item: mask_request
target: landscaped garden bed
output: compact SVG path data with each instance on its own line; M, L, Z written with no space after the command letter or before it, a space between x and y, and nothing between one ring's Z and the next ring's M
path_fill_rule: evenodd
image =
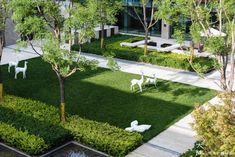
M13 96L7 95L3 104L0 105L0 139L4 142L21 150L33 155L37 154L41 154L48 150L60 145L68 141L73 139L77 141L85 144L97 149L108 153L117 156L122 156L132 150L139 145L142 141L142 135L135 133L131 133L105 123L97 122L81 118L78 116L69 116L68 120L65 124L61 124L59 120L59 111L56 107L40 102Z
M82 47L82 51L84 52L96 54L101 55L109 53L114 53L117 58L130 60L135 61L139 61L143 62L157 65L167 67L192 71L194 71L192 67L189 62L189 55L171 53L169 52L163 52L149 51L149 54L146 56L143 55L143 49L139 48L121 47L120 44L122 42L129 42L142 40L144 39L143 37L139 37L126 35L116 35L112 37L110 37L105 39L106 44L106 48L104 49L100 49L100 42L99 40L95 40L90 43L83 44ZM200 69L202 73L206 73L214 69L215 62L214 59L210 58L205 58L201 57L199 58L195 58L193 62L198 67L202 67L198 69ZM74 50L79 50L79 46L75 45L74 44L73 49Z
M66 110L68 114L67 124L59 124L59 113L58 109L59 101L59 85L56 74L51 70L51 66L40 59L33 59L28 61L27 79L21 79L19 74L19 79L15 80L13 73L9 74L7 71L7 66L3 66L4 84L6 93L14 96L5 96L5 103L1 105L0 114L1 127L0 132L0 139L7 143L32 154L39 154L45 151L72 139L115 156L122 156L137 147L141 142L141 136L135 133L133 134L122 130L129 126L131 121L138 120L140 124L148 124L152 125L151 129L142 134L144 141L148 140L155 136L179 119L188 113L193 109L195 104L201 104L210 99L215 95L214 91L206 89L168 81L158 80L157 87L145 87L142 93L130 91L130 80L134 78L140 79L139 75L125 73L118 71L114 72L109 70L100 68L94 71L78 72L67 79L66 86Z

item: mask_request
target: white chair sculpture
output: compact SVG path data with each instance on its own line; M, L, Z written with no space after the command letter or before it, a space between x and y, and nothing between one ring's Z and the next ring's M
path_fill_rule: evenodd
M131 80L131 90L133 91L135 85L138 85L141 93L142 91L142 86L144 82L144 75L142 71L141 74L142 72L141 79L140 80L134 79Z
M15 79L17 79L17 74L21 72L23 73L23 79L27 78L26 77L27 65L28 62L26 60L24 63L24 67L16 67L15 70Z
M14 63L14 61L10 61L8 64L8 72L10 73L11 66L12 68L14 65L15 68L15 70L18 65L19 61L15 61Z
M153 78L147 77L145 83L145 85L151 85L151 84L155 85L156 88L157 78L155 73L153 76Z
M151 127L151 125L145 125L147 124L139 125L138 126L138 121L136 120L131 122L131 127L126 128L125 130L131 132L135 131L138 132L142 132L140 133L147 131L145 130L149 130Z

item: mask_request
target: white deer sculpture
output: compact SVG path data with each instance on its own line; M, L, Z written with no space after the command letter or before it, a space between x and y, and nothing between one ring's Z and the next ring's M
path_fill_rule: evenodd
M10 61L8 64L8 72L10 73L11 66L12 68L14 65L15 68L15 70L18 65L19 61L17 60L18 61L13 62L15 61Z
M134 79L131 80L131 90L133 91L135 85L138 85L141 93L142 91L142 86L144 82L144 76L143 72L141 72L142 76L141 74L141 79L140 80Z
M28 62L26 60L24 63L24 67L16 67L15 70L15 79L17 79L17 74L21 72L23 73L23 79L27 78L26 77L27 65Z
M157 78L155 73L153 76L153 78L147 77L145 83L145 85L150 85L151 84L155 85L156 88Z

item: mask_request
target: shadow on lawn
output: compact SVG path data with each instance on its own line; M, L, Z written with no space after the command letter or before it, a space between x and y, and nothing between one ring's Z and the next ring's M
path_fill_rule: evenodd
M116 90L112 88L103 86L95 85L91 83L83 82L79 82L79 87L75 90L68 90L74 85L71 83L67 84L66 102L66 108L68 113L73 114L77 114L84 118L85 118L102 122L107 122L112 125L124 128L129 126L131 121L138 120L140 124L142 123L151 124L152 128L144 134L144 140L148 140L159 133L167 127L174 121L188 112L192 109L192 107L172 102L166 101L159 99L146 97L131 93L127 93L122 91ZM41 92L36 95L37 91L32 92L25 95L25 89L21 88L21 89L14 92L7 93L23 97L28 97L41 101L57 106L59 98L59 95L51 97L46 96L49 93L58 93L57 88L53 90L50 88L48 92ZM41 86L46 86L45 84L41 84ZM35 88L32 85L31 88Z

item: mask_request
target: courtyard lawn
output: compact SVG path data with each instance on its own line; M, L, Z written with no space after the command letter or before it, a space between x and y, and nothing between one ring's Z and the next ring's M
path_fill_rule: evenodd
M141 76L120 72L113 72L109 70L100 68L94 71L78 72L66 80L66 110L69 114L78 115L81 117L102 122L107 122L112 125L122 128L128 127L133 120L138 120L141 125L143 123L152 125L151 129L143 134L145 141L155 136L189 112L198 104L202 104L215 96L216 92L211 90L205 89L168 81L159 80L157 84L157 88L153 87L144 88L143 93L139 93L138 91L132 92L130 90L130 81L134 78L139 79ZM4 84L6 94L8 94L41 101L47 104L59 105L59 87L58 80L55 73L51 69L50 65L44 62L40 59L31 59L28 64L27 79L22 80L22 75L19 75L17 80L14 79L14 73L9 74L7 71L7 65L3 67ZM24 64L21 61L21 66Z

